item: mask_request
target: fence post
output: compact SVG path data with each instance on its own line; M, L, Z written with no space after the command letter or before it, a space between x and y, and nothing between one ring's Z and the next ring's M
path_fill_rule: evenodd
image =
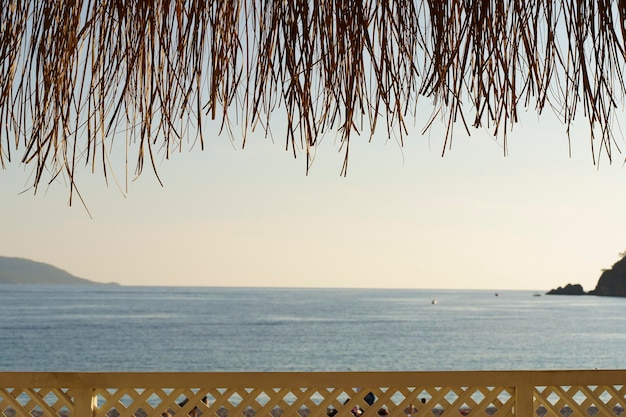
M517 417L529 417L534 416L533 405L533 387L526 385L517 385L515 391L515 408L514 415Z
M95 412L97 408L97 398L94 394L95 390L88 388L77 388L73 390L74 404L74 410L71 417L91 417L95 416Z

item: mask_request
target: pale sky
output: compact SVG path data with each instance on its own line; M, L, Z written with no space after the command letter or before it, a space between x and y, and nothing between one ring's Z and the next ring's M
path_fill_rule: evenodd
M586 291L594 288L603 268L610 268L626 248L626 171L623 165L624 155L617 154L611 165L603 155L599 168L592 163L588 127L581 116L572 136L572 155L570 159L565 128L548 115L539 119L530 111L508 137L509 154L504 158L501 140L495 141L488 132L476 131L469 138L458 125L451 149L442 158L443 128L440 124L422 136L423 121L417 120L403 148L380 132L367 144L367 136L352 138L348 177L340 177L342 154L331 133L325 137L309 175L305 176L305 155L296 158L284 150L284 138L277 134L273 143L259 135L250 137L244 151L225 136L208 137L206 150L186 149L158 167L165 186L160 186L149 168L130 187L126 197L112 181L106 187L101 173L80 172L78 182L92 219L76 198L72 207L67 206L69 187L61 182L19 195L29 182L29 170L14 162L0 172L3 223L0 255L18 257L49 263L80 277L101 282L115 281L123 285L331 287L454 289L525 289L543 291L570 283L581 283Z

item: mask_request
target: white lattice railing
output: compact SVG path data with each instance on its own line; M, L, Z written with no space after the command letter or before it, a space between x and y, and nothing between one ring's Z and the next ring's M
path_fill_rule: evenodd
M376 417L381 409L388 411L390 417L457 417L461 415L497 417L513 416L534 417L582 417L621 416L626 402L626 370L610 370L600 371L583 370L575 371L382 372L246 373L144 373L0 372L0 417L15 417L47 416L52 417L160 417L166 411L175 416L236 417L326 417L330 411L336 410L336 417L354 417L355 410L362 410L362 417ZM370 406L364 399L368 392L374 393L375 400Z

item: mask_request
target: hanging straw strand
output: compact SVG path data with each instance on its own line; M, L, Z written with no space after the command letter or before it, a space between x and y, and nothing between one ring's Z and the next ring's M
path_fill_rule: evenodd
M469 133L485 126L506 146L507 134L518 121L519 109L533 107L538 114L550 108L563 120L567 136L579 112L587 119L594 164L605 154L610 161L620 149L613 128L626 88L624 81L626 9L623 1L599 0L359 0L228 0L0 0L0 167L14 160L33 167L32 185L36 193L39 183L67 179L71 201L83 165L94 171L101 169L105 178L120 168L116 153L121 151L127 179L129 158L135 158L135 177L143 172L146 162L156 174L160 155L165 159L197 142L202 149L209 137L206 125L216 125L215 134L226 132L235 143L234 127L241 124L241 146L245 146L248 132L260 126L270 136L276 113L284 115L285 148L295 156L304 152L307 172L311 167L320 138L334 131L345 157L339 173L347 174L350 143L363 135L369 140L378 128L403 144L408 133L407 118L416 116L418 100L428 99L434 109L425 130L440 118L446 127L442 153L451 147L457 123Z

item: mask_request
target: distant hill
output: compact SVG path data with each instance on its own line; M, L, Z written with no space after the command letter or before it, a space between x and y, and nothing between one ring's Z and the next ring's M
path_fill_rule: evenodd
M48 284L46 285L60 284L67 285L76 284L80 285L101 284L96 282L74 276L52 265L21 258L7 257L0 256L0 284L20 284L33 285Z

